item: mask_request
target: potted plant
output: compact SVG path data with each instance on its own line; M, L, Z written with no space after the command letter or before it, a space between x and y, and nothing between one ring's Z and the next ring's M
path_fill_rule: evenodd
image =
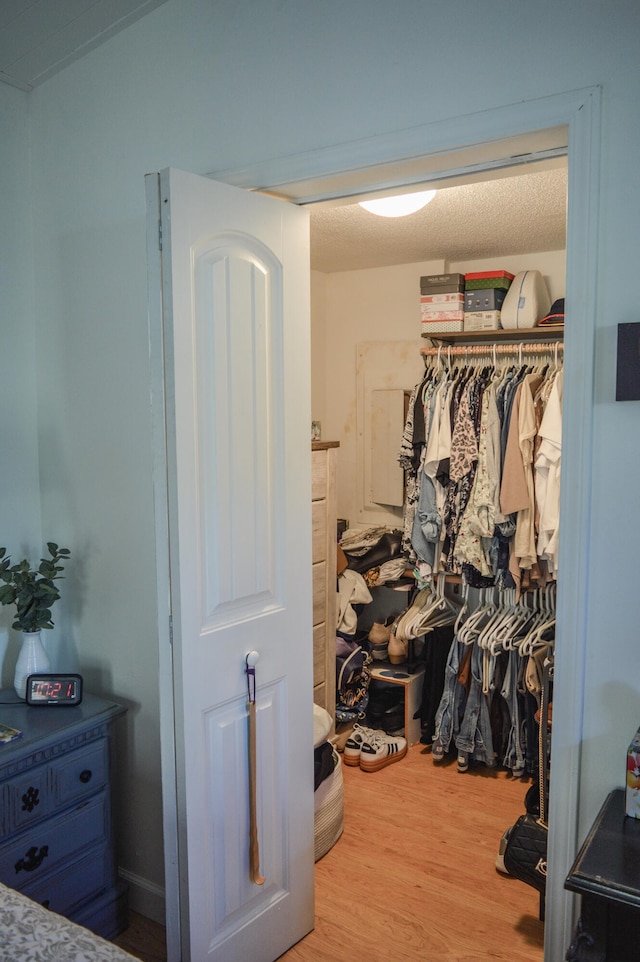
M32 567L27 559L12 565L4 547L0 547L0 605L15 604L16 616L11 626L23 633L23 641L16 666L14 680L14 687L19 697L25 698L27 676L35 672L46 671L50 668L49 659L41 641L41 630L54 628L51 608L60 595L56 582L62 577L63 564L70 556L70 549L62 548L50 541L47 546L50 557L41 559L38 567Z

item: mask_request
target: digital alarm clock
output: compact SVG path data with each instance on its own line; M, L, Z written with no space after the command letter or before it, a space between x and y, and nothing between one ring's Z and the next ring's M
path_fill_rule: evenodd
M79 705L82 699L82 688L83 680L81 675L65 673L41 673L28 676L26 684L26 704L34 706L74 706Z

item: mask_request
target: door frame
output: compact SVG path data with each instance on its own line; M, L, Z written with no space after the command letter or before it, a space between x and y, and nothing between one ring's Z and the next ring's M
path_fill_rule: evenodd
M554 723L554 788L550 802L548 899L545 926L545 960L562 958L573 932L577 899L563 887L577 849L578 813L590 564L589 529L593 435L593 389L597 291L596 275L602 97L600 87L591 87L375 136L232 170L210 173L214 179L250 190L266 191L297 203L325 202L401 186L459 179L563 153L568 154L567 269L566 295L572 316L581 320L566 327L563 426L563 482L561 488L561 552L573 562L564 569L558 595L557 632L563 643L556 651ZM175 763L167 516L166 459L162 368L161 285L158 226L147 217L147 245L150 252L148 282L150 367L153 417L160 698L160 733L164 788L171 784ZM164 798L163 813L168 958L178 959L180 940L177 800ZM158 208L157 180L148 176L146 183L148 212Z
M557 633L562 642L555 653L554 774L550 803L548 898L545 925L545 960L562 958L571 939L576 916L576 897L564 890L564 881L577 851L581 749L583 730L584 678L588 613L588 588L591 551L589 535L593 437L593 392L597 289L596 279L601 117L601 87L591 87L449 119L230 170L211 172L211 178L250 190L265 191L297 203L318 203L402 186L464 177L564 153L568 155L568 186L566 296L574 322L565 329L565 363L563 411L563 482L561 486L561 557L580 559L580 564L565 566L558 598ZM167 607L168 570L165 558L158 558L161 714L163 771L170 771L173 754L170 635ZM170 815L165 820L165 861L168 943L174 936L177 889L177 825ZM162 332L151 330L151 355L162 354ZM160 513L156 513L158 545L166 544ZM156 469L163 472L162 452L156 451ZM163 396L164 387L154 382L154 396ZM165 792L172 789L163 779Z

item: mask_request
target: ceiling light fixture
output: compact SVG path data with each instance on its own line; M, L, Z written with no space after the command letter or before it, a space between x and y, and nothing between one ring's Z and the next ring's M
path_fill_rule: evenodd
M409 194L379 198L372 200L359 202L361 207L370 212L380 216L389 217L401 217L415 212L426 206L435 196L436 190L429 190Z

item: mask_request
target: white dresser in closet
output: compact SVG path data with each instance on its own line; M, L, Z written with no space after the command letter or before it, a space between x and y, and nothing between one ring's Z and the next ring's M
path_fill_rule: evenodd
M334 723L335 713L335 633L337 625L336 558L337 533L336 524L336 467L338 442L312 441L312 552L313 574L313 635L314 657L314 703L326 709Z

